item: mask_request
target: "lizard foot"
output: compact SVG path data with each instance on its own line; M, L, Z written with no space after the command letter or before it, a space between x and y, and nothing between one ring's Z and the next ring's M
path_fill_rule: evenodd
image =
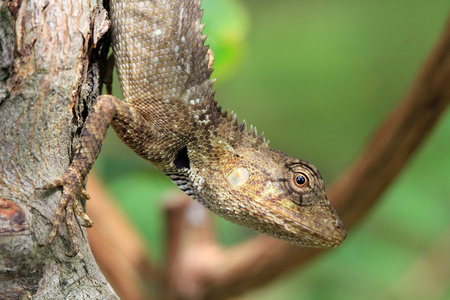
M93 222L84 211L78 199L78 192L86 201L90 198L88 194L84 189L80 187L79 181L72 177L70 172L66 172L66 174L62 177L38 189L41 190L48 190L60 187L63 187L63 195L57 211L55 220L53 224L52 230L48 238L41 246L49 245L53 241L65 215L65 219L73 247L71 252L66 256L72 257L77 255L78 251L78 245L75 227L73 221L75 217L74 213L84 220L84 224L81 226L88 227L93 227Z

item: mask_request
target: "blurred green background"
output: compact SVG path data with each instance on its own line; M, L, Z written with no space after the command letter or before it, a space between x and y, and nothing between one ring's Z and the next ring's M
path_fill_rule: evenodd
M209 36L207 40L215 54L216 99L226 109L230 109L265 133L272 146L290 155L311 161L317 166L328 184L349 164L384 117L402 97L412 83L418 70L440 34L450 10L450 0L395 1L391 0L366 1L296 0L269 1L265 0L203 0L205 31ZM291 273L275 282L245 295L244 299L450 299L450 113L447 112L431 135L377 205L358 227L349 232L347 239L340 248L331 250L304 270ZM163 175L124 146L110 129L95 169L147 239L152 258L163 259L165 227L161 209L163 193L176 187ZM221 240L227 246L252 236L252 232L217 219ZM116 79L115 94L121 95Z

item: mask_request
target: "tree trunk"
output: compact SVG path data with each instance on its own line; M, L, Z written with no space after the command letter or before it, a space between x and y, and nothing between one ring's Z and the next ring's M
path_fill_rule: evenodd
M80 225L77 234L80 242L80 254L74 257L65 256L70 252L72 244L64 225L53 242L47 246L41 246L48 238L61 197L60 189L41 193L37 188L59 177L67 168L83 123L93 99L100 93L100 82L99 63L103 61L107 50L107 39L101 38L107 31L109 24L102 2L61 0L61 1L17 0L0 3L0 165L0 299L36 298L55 299L118 298L98 268L86 241L86 232Z

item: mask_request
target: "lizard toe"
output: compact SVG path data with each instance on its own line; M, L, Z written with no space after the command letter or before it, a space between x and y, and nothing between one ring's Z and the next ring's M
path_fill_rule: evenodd
M54 189L61 186L64 186L65 182L64 177L62 177L40 187L38 187L35 189L42 190L49 190Z
M94 224L94 223L90 217L84 212L83 208L78 200L75 200L73 204L73 208L75 212L84 222L83 224L80 224L84 227L89 228L93 226Z

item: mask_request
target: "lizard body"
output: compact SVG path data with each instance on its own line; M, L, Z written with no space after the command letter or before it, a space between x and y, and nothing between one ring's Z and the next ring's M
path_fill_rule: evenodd
M183 191L217 214L235 223L298 245L317 247L335 247L341 244L346 235L343 225L327 198L322 179L317 169L306 161L295 159L269 147L263 136L258 136L255 129L247 130L245 122L238 124L236 116L222 111L213 98L210 64L212 60L211 53L204 44L206 36L202 35L200 0L161 0L155 1L111 0L112 40L116 66L124 97L124 102L110 95L99 96L87 118L73 162L61 178L43 187L45 189L63 186L63 197L48 243L53 239L62 220L64 211L67 225L73 241L73 256L78 252L73 224L74 212L82 218L85 226L92 226L92 222L82 209L77 200L77 195L81 190L83 196L88 197L81 187L84 179L97 157L107 130L110 124L123 142L140 156L149 161L173 180Z

